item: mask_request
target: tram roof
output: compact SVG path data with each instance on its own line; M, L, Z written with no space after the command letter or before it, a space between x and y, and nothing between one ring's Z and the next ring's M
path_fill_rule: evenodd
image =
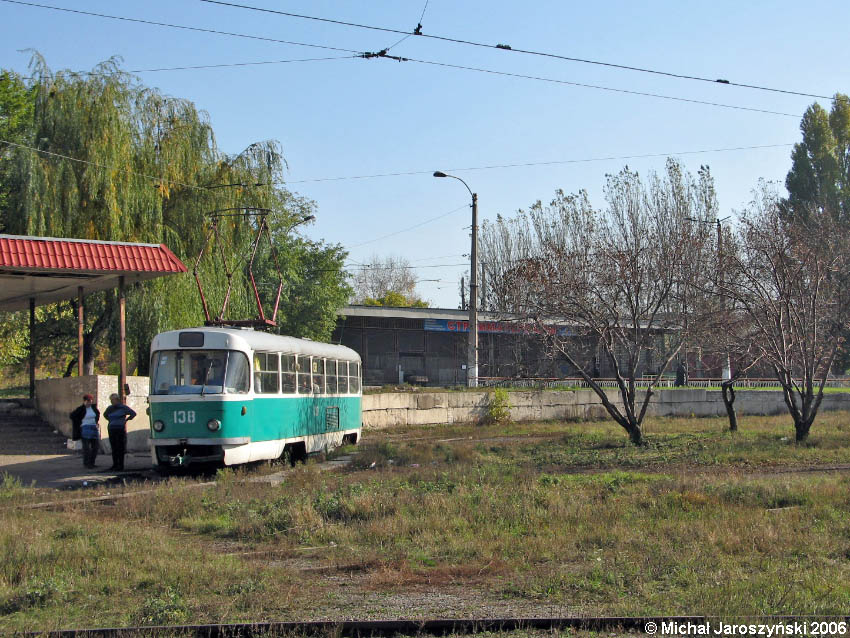
M207 335L216 335L215 347L205 339L205 345L198 348L231 348L239 346L260 351L289 353L355 361L361 361L360 355L356 351L344 346L313 341L312 340L280 335L243 328L209 327L198 327L165 332L156 336L151 346L152 350L178 348L180 333L193 332L201 332Z

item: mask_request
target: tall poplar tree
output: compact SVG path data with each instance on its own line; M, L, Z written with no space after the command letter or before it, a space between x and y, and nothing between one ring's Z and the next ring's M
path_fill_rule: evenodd
M829 112L816 103L810 106L805 113L800 124L802 140L794 146L792 153L792 166L787 175L785 184L790 196L782 202L783 211L787 216L806 219L814 212L826 211L837 221L850 224L850 96L838 93L834 96L832 106Z

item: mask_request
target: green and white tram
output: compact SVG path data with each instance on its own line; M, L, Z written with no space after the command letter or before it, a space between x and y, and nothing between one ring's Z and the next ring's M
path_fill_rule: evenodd
M361 434L361 360L356 352L346 347L237 328L206 327L161 333L154 338L151 348L152 366L150 395L151 449L153 463L162 468L217 462L231 465L286 456L294 461L311 453L358 442Z

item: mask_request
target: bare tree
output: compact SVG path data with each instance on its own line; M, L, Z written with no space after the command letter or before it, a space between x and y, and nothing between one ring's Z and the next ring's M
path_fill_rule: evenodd
M734 249L726 251L724 267L728 274L721 291L734 306L751 333L755 351L773 370L782 388L786 405L793 419L797 441L806 440L823 398L823 390L835 360L843 345L843 335L848 325L848 275L850 263L846 233L837 226L831 213L825 210L812 210L806 219L790 222L781 215L780 198L773 185L761 182L753 201L742 215Z
M754 329L748 316L737 307L730 307L719 286L715 291L721 303L713 317L706 317L707 322L701 343L701 349L704 358L710 358L721 367L728 367L730 375L721 381L721 395L727 414L730 432L736 432L738 428L738 420L735 404L736 397L735 384L748 373L762 362L763 355L758 345L760 336Z
M392 298L402 297L410 305L418 300L416 292L416 277L410 263L406 258L398 256L381 257L374 253L368 262L354 272L353 281L354 294L352 299L354 303L374 302L387 298L390 293Z
M668 160L664 175L652 174L646 182L628 168L606 178L606 210L593 209L584 191L571 196L558 192L554 201L544 208L539 202L510 221L499 219L489 230L491 236L483 244L491 274L492 305L518 314L524 321L535 321L550 353L564 358L598 396L611 417L626 430L632 443L642 444L642 425L654 388L688 338L693 339L702 327L701 315L714 312L716 304L703 280L711 276L714 256L711 235L705 224L691 223L688 218L704 220L716 218L717 204L710 172L704 167L696 179L684 172L676 161ZM601 356L620 390L618 400L612 400L593 376ZM650 368L652 372L646 381L640 381L640 374Z

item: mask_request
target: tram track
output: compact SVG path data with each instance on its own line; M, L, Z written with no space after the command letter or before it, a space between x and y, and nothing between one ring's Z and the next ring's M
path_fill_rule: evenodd
M698 616L630 617L606 616L582 616L578 617L520 617L416 619L271 622L94 628L68 629L17 634L29 638L100 638L163 637L167 636L201 638L267 638L271 636L326 636L336 638L355 638L401 636L439 636L521 631L596 631L632 633L644 633L651 622L659 627L666 622L705 624L710 617ZM783 618L775 617L771 621L783 623Z

